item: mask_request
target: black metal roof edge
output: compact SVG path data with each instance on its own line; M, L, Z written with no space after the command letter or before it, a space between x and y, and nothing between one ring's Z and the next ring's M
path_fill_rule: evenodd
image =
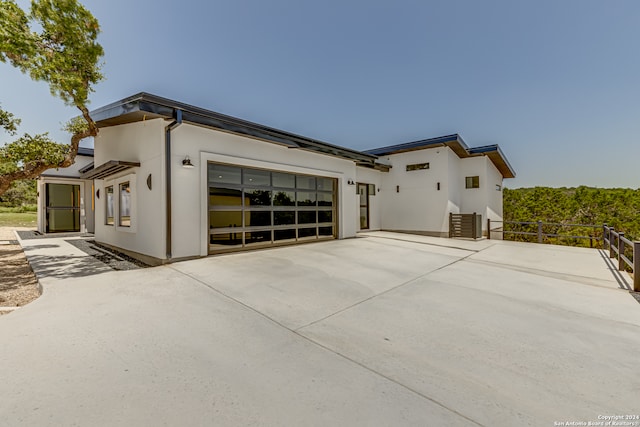
M78 150L77 154L80 155L84 156L93 157L94 155L94 150L93 148L79 147Z
M425 139L383 147L367 150L364 152L380 156L398 151L414 149L431 146L444 144L450 142L458 141L464 149L468 149L468 147L457 132L456 134L447 135L438 137Z
M111 119L128 113L137 111L153 113L168 118L173 118L173 111L178 109L183 111L183 120L207 126L218 127L211 121L218 121L236 128L246 130L245 134L258 137L255 133L261 133L269 140L287 145L289 141L301 146L308 145L321 152L351 159L369 162L373 163L378 156L339 146L259 124L166 98L144 92L141 92L92 111L91 114L96 122Z
M511 165L498 144L488 145L484 146L471 148L468 150L470 154L482 154L490 152L497 152L513 176L514 178L516 175L515 170Z

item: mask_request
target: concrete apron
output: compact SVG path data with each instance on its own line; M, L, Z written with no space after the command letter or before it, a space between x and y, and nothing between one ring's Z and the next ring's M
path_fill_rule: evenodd
M640 304L620 289L598 252L493 241L476 245L415 236L368 233L362 238L215 257L130 272L105 272L89 277L67 277L78 265L61 264L63 273L46 275L45 295L18 312L0 318L0 334L13 344L0 350L0 394L0 411L14 425L146 425L161 422L167 425L227 425L250 424L279 425L553 425L553 421L595 421L600 414L637 412L636 392L640 383L633 370L640 350ZM45 257L47 248L63 251L61 242L49 248L31 246L30 254ZM43 271L54 271L42 260Z

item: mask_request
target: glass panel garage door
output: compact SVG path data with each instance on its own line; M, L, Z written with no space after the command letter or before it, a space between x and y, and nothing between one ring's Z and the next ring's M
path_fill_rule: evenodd
M335 238L336 232L336 180L331 178L240 167L226 164L208 163L209 235L209 252L214 253L283 244Z

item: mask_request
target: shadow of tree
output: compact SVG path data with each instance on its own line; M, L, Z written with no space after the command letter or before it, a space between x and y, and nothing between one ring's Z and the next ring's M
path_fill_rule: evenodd
M90 257L82 256L75 257L71 256L54 256L30 255L29 261L37 275L39 279L49 277L62 278L85 277L113 271L110 267Z

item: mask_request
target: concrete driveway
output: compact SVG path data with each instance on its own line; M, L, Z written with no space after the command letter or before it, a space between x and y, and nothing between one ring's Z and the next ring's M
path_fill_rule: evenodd
M214 257L135 271L110 272L48 281L42 298L0 320L0 421L9 426L103 425L108 426L312 425L367 426L430 425L437 426L553 426L555 422L596 422L602 416L639 414L640 304L623 289L626 278L614 275L598 250L491 241L458 241L388 233L367 233L359 238Z

